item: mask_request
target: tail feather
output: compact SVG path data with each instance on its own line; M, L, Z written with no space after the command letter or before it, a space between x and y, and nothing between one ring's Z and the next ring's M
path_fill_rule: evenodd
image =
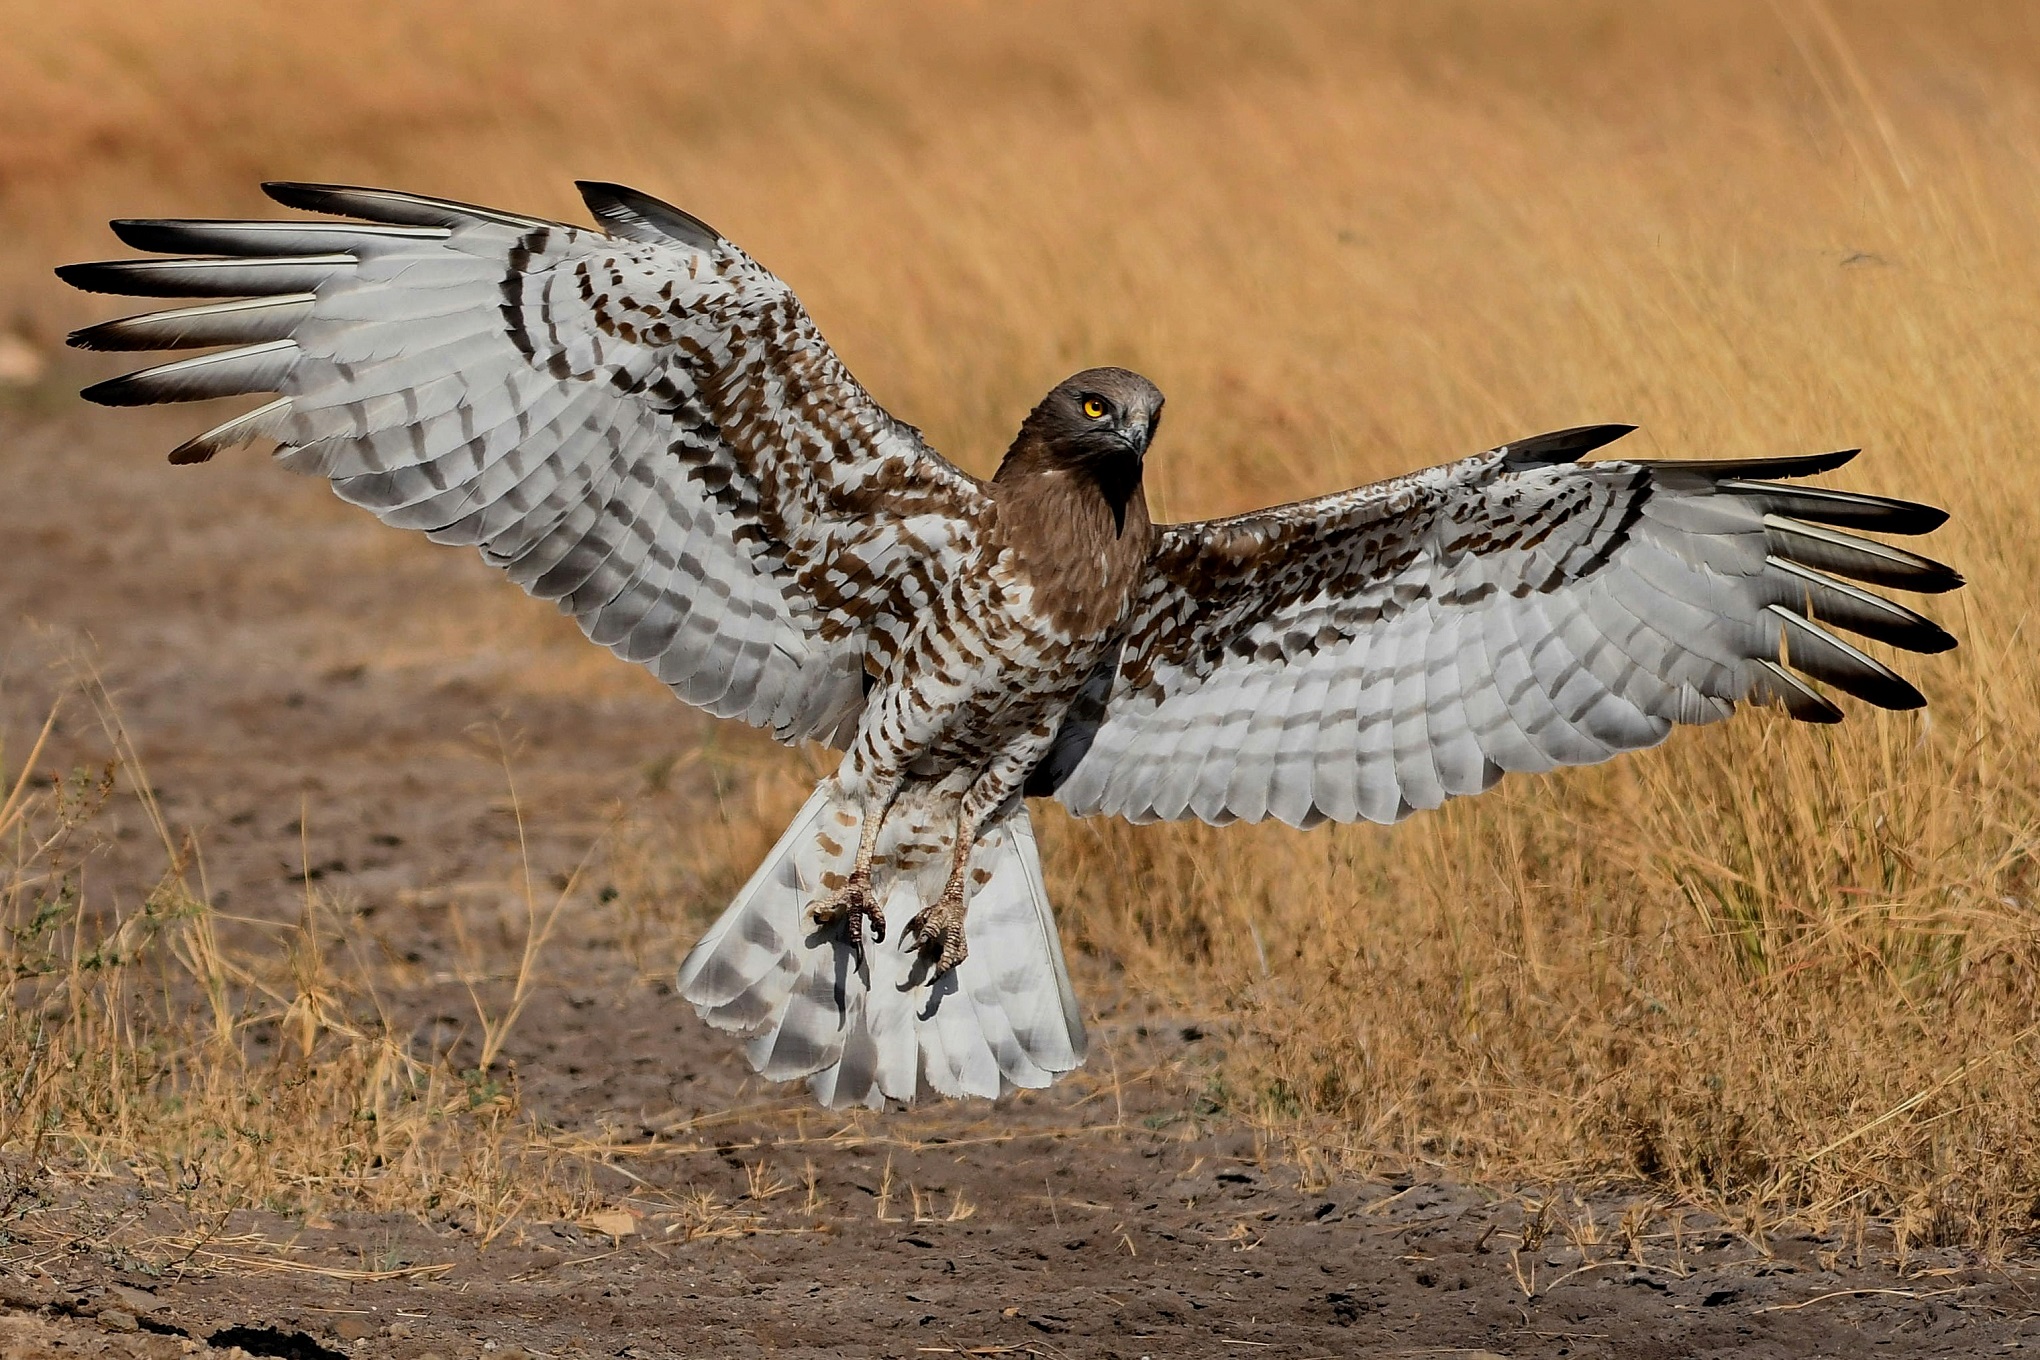
M818 798L811 798L729 907L691 951L680 972L680 987L707 1020L723 1029L751 1029L769 1017L749 1014L759 1003L753 992L768 974L784 970L785 962L793 957L790 941L781 932L782 922L763 912L741 910L764 896L778 896L801 890L793 857L787 853L792 844L812 841L814 825L826 805ZM775 990L767 987L760 993L769 1000Z
M861 961L837 929L819 930L808 917L824 883L847 871L857 814L827 779L808 801L765 861L681 966L679 989L709 1024L744 1035L752 1067L771 1080L806 1078L815 1097L832 1106L911 1100L924 1089L948 1096L993 1097L1015 1088L1040 1088L1082 1062L1086 1044L1024 806L1017 805L982 835L972 855L973 891L965 923L969 955L955 971L930 981L925 960L893 939L865 945ZM938 853L895 875L880 872L885 914L896 931L940 892L948 855ZM942 819L926 809L896 807L879 842L879 864L895 863L902 840L926 835Z
M1032 953L1016 950L1006 959L1007 970L999 982L1006 996L1032 998L1032 1008L1008 1008L1019 1044L1032 1061L1050 1072L1068 1071L1084 1062L1086 1039L1073 988L1050 908L1031 821L1023 815L1005 824L1014 840L1028 898L1040 905L1039 920L1048 937L1048 948ZM1032 970L1046 967L1046 978Z

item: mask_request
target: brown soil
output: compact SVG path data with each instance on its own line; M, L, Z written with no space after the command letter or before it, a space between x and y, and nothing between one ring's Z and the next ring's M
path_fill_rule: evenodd
M1981 1269L1951 1253L1914 1253L1902 1271L1837 1234L1740 1235L1697 1213L1660 1216L1637 1244L1610 1230L1625 1197L1600 1196L1601 1242L1580 1244L1559 1230L1566 1193L1314 1176L1197 1100L1224 1035L1125 998L1107 964L1078 960L1095 1045L1088 1069L1048 1094L874 1116L834 1117L751 1078L732 1042L698 1025L664 981L683 929L641 939L593 914L569 919L543 959L543 985L509 1043L524 1106L565 1129L665 1136L667 1153L590 1172L623 1217L601 1226L522 1222L483 1249L457 1219L337 1212L314 1219L236 1213L201 1256L141 1258L108 1245L134 1223L174 1225L175 1206L115 1184L74 1188L45 1211L76 1225L69 1249L19 1255L0 1279L0 1354L181 1355L210 1344L275 1356L572 1355L1470 1355L1753 1356L1978 1354L2040 1345L2026 1268ZM246 917L292 919L309 866L322 892L351 909L360 948L385 960L390 1011L443 1048L474 1014L454 970L447 901L506 894L520 869L495 734L509 740L535 872L549 882L581 859L619 799L677 843L709 824L712 765L697 758L712 729L635 671L603 657L472 559L399 536L246 454L212 468L169 469L159 454L192 419L75 410L66 372L0 410L0 719L12 733L34 726L59 682L47 663L88 642L175 820L199 830L213 901ZM250 1232L291 1249L235 1270L232 1241ZM82 754L97 737L75 718L64 736Z

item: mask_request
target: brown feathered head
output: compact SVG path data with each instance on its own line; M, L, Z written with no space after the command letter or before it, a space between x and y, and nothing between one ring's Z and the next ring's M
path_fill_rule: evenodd
M1056 386L1026 417L997 474L1002 479L1024 472L1088 470L1107 483L1138 482L1140 464L1159 425L1164 398L1158 388L1146 378L1123 368L1105 367L1081 371Z

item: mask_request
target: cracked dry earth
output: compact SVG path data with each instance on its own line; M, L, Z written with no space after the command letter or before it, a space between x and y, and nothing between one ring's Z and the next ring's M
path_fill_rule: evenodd
M1637 1244L1612 1233L1622 1201L1598 1201L1601 1242L1568 1238L1547 1196L1408 1180L1323 1182L1194 1102L1222 1028L1146 1010L1099 960L1077 961L1094 1028L1092 1065L1053 1091L982 1105L833 1117L752 1079L731 1042L698 1026L663 980L682 938L634 939L608 916L568 914L509 1046L525 1106L564 1129L662 1140L665 1150L590 1172L611 1211L581 1224L523 1222L487 1246L446 1221L336 1211L312 1220L238 1212L195 1254L132 1247L189 1228L169 1201L117 1183L64 1189L0 1248L0 1355L372 1357L549 1356L1907 1356L2040 1350L2032 1272L1928 1252L1898 1271L1833 1236L1746 1240L1699 1214L1657 1220ZM37 723L57 683L46 661L88 643L175 821L199 829L213 900L230 914L294 920L307 866L386 970L387 1004L427 1050L453 1041L473 1012L453 968L446 902L501 892L518 874L517 836L489 733L509 733L535 868L548 878L574 866L622 799L680 839L714 793L704 743L756 760L762 748L713 729L472 560L397 535L246 454L211 468L171 469L158 456L192 421L74 410L68 371L0 410L0 715L13 733ZM95 733L74 721L60 740L87 754Z

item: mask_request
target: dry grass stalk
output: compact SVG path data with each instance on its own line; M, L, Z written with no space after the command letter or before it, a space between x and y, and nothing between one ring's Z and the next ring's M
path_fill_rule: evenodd
M514 1092L484 1068L457 1073L444 1055L420 1052L377 1011L368 979L338 967L320 942L338 930L324 901L308 891L300 921L253 945L226 946L218 915L194 884L195 850L164 821L126 731L101 691L87 681L70 702L96 711L115 757L103 767L44 782L27 765L15 776L8 804L14 824L0 872L0 964L9 982L9 1004L0 1015L0 1072L11 1074L0 1103L0 1162L8 1175L10 1213L42 1199L45 1176L134 1179L204 1217L247 1206L309 1215L334 1202L450 1215L486 1244L520 1216L573 1217L585 1198L585 1163L554 1146L517 1108ZM92 908L86 880L100 821L117 802L140 808L159 839L165 869L137 907L108 917Z

